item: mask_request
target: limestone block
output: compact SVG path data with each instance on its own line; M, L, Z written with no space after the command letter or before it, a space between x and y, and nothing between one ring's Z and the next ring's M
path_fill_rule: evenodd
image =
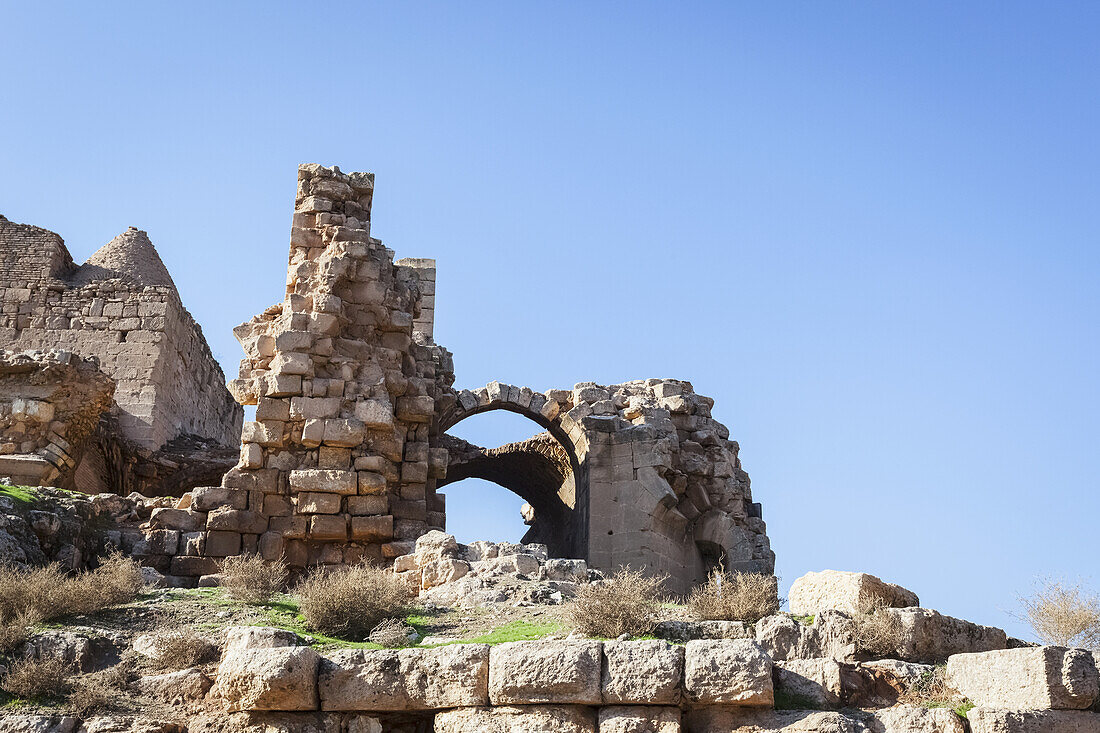
M435 410L435 403L432 397L425 395L417 396L403 396L398 398L396 402L396 414L398 419L409 422L430 422Z
M772 662L757 642L745 639L727 640L698 640L687 642L685 653L684 691L691 701L706 704L725 704L745 706L773 706Z
M874 576L865 573L825 570L820 572L810 572L796 580L789 591L788 602L791 613L798 615L813 615L829 609L839 610L851 614L865 612L873 603L880 602L889 607L919 606L917 595L897 585L887 583Z
M211 531L207 533L205 548L206 554L211 557L227 557L240 554L242 545L241 535L239 532L227 531Z
M302 514L336 514L340 512L341 504L341 495L332 493L303 492L297 496L297 511Z
M258 534L267 530L268 526L267 518L257 512L235 509L227 507L219 507L208 513L206 525L207 529L252 534Z
M263 468L263 447L256 443L242 443L241 450L240 464L242 468L253 469Z
M292 470L289 475L290 488L299 492L324 492L348 495L357 493L358 479L355 471L312 469Z
M180 532L175 530L154 530L146 532L142 538L135 543L131 552L134 556L141 557L153 555L174 555L178 551Z
M321 419L306 420L303 426L302 439L302 444L307 447L315 447L320 445L324 437L325 425L325 420Z
M602 699L605 704L642 705L679 704L683 675L684 649L658 640L643 640L639 641L610 641L603 644Z
M363 423L356 419L326 419L324 423L324 434L321 442L327 445L339 447L354 447L361 444L365 436L365 429Z
M356 402L354 410L355 417L361 421L369 429L387 429L392 428L394 421L394 411L389 402L375 399Z
M930 709L911 705L900 705L875 711L874 718L870 723L872 733L966 733L965 721L953 711L945 708Z
M211 695L224 700L227 712L261 710L298 711L318 709L317 678L320 656L310 647L284 647L278 648L229 650L222 659Z
M1100 695L1100 679L1092 654L1082 649L1068 649L1061 647L1043 646L954 655L947 660L947 676L949 684L979 706L1022 710L1065 709L1087 709Z
M347 523L343 515L322 515L318 514L310 517L308 537L313 540L330 541L345 541L347 537Z
M389 506L389 497L382 495L369 495L367 496L349 496L347 500L348 508L349 513L353 515L383 515L387 514Z
M684 729L695 733L872 733L862 721L838 712L826 712L787 710L770 710L764 711L733 707L706 706L689 710L684 717Z
M840 703L842 690L841 679L841 666L833 659L801 659L774 662L773 682L776 691L811 701L815 708L837 707Z
M258 400L256 412L256 421L266 421L270 420L279 421L285 421L290 419L291 413L290 404L287 400L265 397Z
M75 733L82 724L79 718L67 716L52 716L29 714L6 714L3 718L0 728L6 733Z
M387 542L393 539L393 515L381 515L379 516L353 516L351 522L351 536L353 540L369 542ZM375 498L373 497L352 497L348 500L360 498Z
M142 676L134 684L142 694L169 703L180 701L195 701L203 699L211 687L211 680L197 667L161 674Z
M308 375L312 373L313 363L309 354L296 352L278 353L272 358L269 368L274 375Z
M597 641L532 641L504 643L491 648L489 666L489 697L494 705L555 703L596 705L601 702L601 643Z
M150 526L159 529L170 529L191 532L197 531L203 528L206 522L206 514L200 512L170 508L154 508L150 517Z
M1007 634L1002 630L943 615L931 609L915 608L886 610L900 620L902 631L896 653L899 658L908 661L927 663L942 663L955 654L1000 650L1007 648Z
M681 715L679 708L673 707L641 706L611 706L598 709L598 733L680 733L681 729L680 723Z
M425 590L436 586L455 581L467 574L471 568L468 562L451 558L443 558L431 561L424 565L421 577L421 588Z
M365 495L376 495L384 493L386 489L387 483L385 476L380 473L372 471L358 471L358 493Z
M290 403L289 416L296 420L307 419L317 419L336 418L341 411L342 399L335 397L293 397ZM318 380L314 380L315 385Z
M977 707L968 712L967 716L969 723L970 733L1100 733L1100 713L1080 711L1050 710L1007 710Z
M489 646L474 644L459 644L427 649L375 650L344 650L333 652L322 662L318 684L322 710L396 711L434 709L487 704Z
M221 506L226 506L236 509L247 509L247 491L217 487L200 487L192 490L192 508L197 511L209 511Z
M557 706L535 705L520 707L493 707L463 708L436 713L434 727L435 733L596 733L596 715L594 709L580 706Z
M280 421L270 421L260 422L243 422L241 441L247 443L255 443L267 447L277 447L283 445L283 429L284 423Z
M302 378L300 375L284 374L273 374L266 375L259 386L259 388L262 394L269 397L286 397L302 394Z

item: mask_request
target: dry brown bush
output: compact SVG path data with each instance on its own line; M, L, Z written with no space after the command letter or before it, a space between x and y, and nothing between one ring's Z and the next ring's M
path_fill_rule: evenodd
M78 614L88 614L135 599L144 587L139 564L116 552L102 559L99 568L75 575L66 574L57 564L26 570L0 567L0 623L10 623L21 616L34 615L43 620Z
M273 595L281 590L287 579L287 568L282 559L269 562L256 554L244 554L224 559L220 566L221 579L220 584L233 598L252 604L261 604L267 602Z
M701 620L741 621L753 623L760 619L778 612L782 600L778 597L778 579L774 576L757 573L727 572L723 569L716 569L709 574L707 582L693 591L687 600L688 611L695 618Z
M853 619L855 641L857 650L874 658L887 658L895 656L900 645L903 631L899 615L889 612L889 606L884 600L876 598L865 606Z
M407 584L386 569L366 564L357 564L333 569L319 569L312 572L294 589L300 601L300 610L309 627L322 633L351 640L364 640L383 619L403 617L407 611L410 593Z
M34 626L41 622L41 617L34 611L28 611L17 616L9 622L0 624L0 654L7 654L13 652L27 640L33 632Z
M102 673L95 673L74 677L71 684L71 692L68 699L70 705L78 715L82 716L111 709L118 698L120 690L114 685L109 677Z
M43 659L28 657L13 662L0 682L0 688L18 698L28 699L60 696L69 690L67 679L70 669L59 657L47 657Z
M154 641L156 653L155 663L163 669L184 669L216 660L219 653L218 646L205 637L189 629L183 628L161 632Z
M1100 596L1084 587L1081 582L1072 583L1050 578L1043 578L1038 581L1038 587L1032 595L1018 598L1023 610L1021 618L1029 624L1039 640L1050 645L1085 648L1100 652Z
M946 674L946 667L939 666L923 674L909 686L908 690L900 696L898 702L923 707L954 707L965 702L964 697L948 684Z
M387 648L399 648L409 646L413 643L410 638L411 627L397 619L391 618L381 621L370 633L368 639L371 642Z
M580 585L574 598L565 609L567 619L580 632L590 637L616 638L622 635L639 636L652 632L660 605L661 589L665 577L648 577L639 572L623 569L604 581Z

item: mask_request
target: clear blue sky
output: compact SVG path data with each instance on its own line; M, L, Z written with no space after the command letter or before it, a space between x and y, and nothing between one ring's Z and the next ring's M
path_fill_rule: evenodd
M230 377L242 355L229 329L281 298L297 164L314 161L378 174L373 231L401 256L436 257L439 264L437 340L454 351L460 387L497 379L543 388L656 376L685 378L716 400L715 415L730 427L764 510L784 587L805 571L826 568L867 570L916 590L928 607L1025 633L1007 614L1038 572L1088 577L1097 586L1100 272L1100 4L1001 2L957 3L321 3L1 3L0 214L60 232L79 261L131 224L148 231ZM516 503L499 492L454 487L451 522L464 539L514 534ZM535 425L483 415L462 425L463 436L493 445L531 434Z

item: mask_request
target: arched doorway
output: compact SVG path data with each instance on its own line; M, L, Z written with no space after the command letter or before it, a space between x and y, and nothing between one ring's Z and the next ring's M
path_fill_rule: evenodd
M446 448L449 454L448 471L436 488L458 499L457 495L445 490L466 479L480 479L494 483L521 497L524 502L524 521L529 527L523 538L524 543L544 543L552 557L587 558L587 515L588 505L587 474L583 460L584 452L558 422L519 400L500 399L485 405L460 406L440 422L440 446ZM483 447L448 433L457 425L471 416L502 409L520 415L544 430L529 438L490 448Z

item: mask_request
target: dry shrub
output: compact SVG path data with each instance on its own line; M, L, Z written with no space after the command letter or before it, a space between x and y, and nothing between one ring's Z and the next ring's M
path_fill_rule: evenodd
M874 658L887 658L895 656L900 645L903 631L900 616L889 611L889 605L882 599L876 598L865 606L853 619L855 642L858 650Z
M918 679L911 684L906 692L901 695L898 702L922 707L941 706L952 706L963 701L958 692L947 683L946 674L946 667L939 666L923 673Z
M139 564L116 552L102 559L99 568L76 575L68 575L57 564L26 570L0 567L0 623L10 623L21 617L36 616L42 621L69 615L94 613L105 608L134 600L144 587Z
M39 614L34 610L21 613L7 623L0 624L0 654L7 654L13 652L19 647L32 635L34 627L42 620Z
M605 581L579 585L575 598L565 609L567 618L576 629L588 637L616 638L624 634L635 636L647 634L653 629L660 604L661 587L666 577L649 577L638 572L623 568Z
M220 584L233 598L252 604L261 604L269 601L273 595L281 590L287 579L287 568L282 559L268 562L256 554L244 554L224 559L220 566L221 579Z
M711 572L706 583L695 589L689 597L687 605L690 615L700 620L742 621L753 624L760 619L778 612L781 602L778 593L778 580L775 576L757 573L728 572L720 568Z
M51 656L41 659L31 657L18 660L12 663L8 671L0 681L0 688L16 697L28 699L60 696L69 690L67 679L70 668L61 658Z
M1043 578L1038 581L1038 587L1032 595L1018 598L1023 610L1022 617L1031 627L1037 638L1045 644L1068 647L1080 647L1100 652L1100 596L1084 587L1081 582L1072 583L1050 578Z
M184 669L214 661L220 655L218 646L205 637L189 629L181 628L162 633L153 641L156 652L155 662L163 669Z
M371 642L387 648L398 648L411 646L410 632L412 628L398 619L391 618L381 621L370 633L368 639Z
M73 678L71 685L71 692L68 699L70 705L78 715L85 716L89 714L108 710L112 708L117 700L120 690L103 672L87 675L83 675Z
M385 619L403 617L407 611L410 594L407 584L386 569L363 563L331 569L316 569L295 588L300 602L300 610L309 627L321 633L352 640L363 640Z

